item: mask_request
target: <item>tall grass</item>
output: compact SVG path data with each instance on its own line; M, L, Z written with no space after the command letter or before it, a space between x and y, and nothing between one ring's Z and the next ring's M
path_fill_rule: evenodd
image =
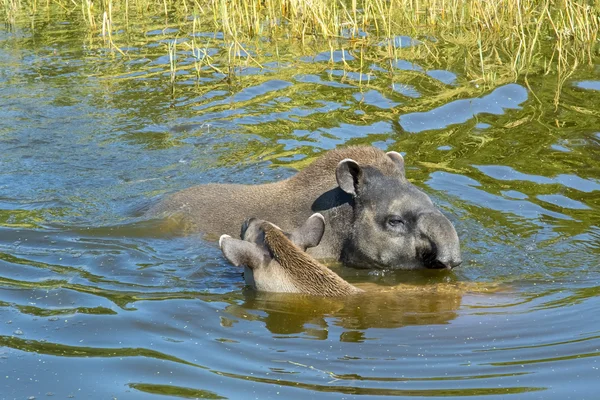
M17 15L22 8L21 0L2 0L2 7L4 10L5 20L7 25L12 26L16 23L16 19Z
M246 47L258 38L273 45L278 52L281 42L297 43L303 46L320 42L332 49L349 48L358 51L362 65L372 60L393 62L408 51L398 46L395 36L404 35L420 39L422 43L418 50L411 49L413 57L427 58L430 62L442 65L460 61L469 79L485 84L501 79L525 79L532 73L552 74L558 81L559 90L555 102L559 102L560 88L576 69L592 64L599 54L600 0L103 0L96 2L89 0L45 0L67 9L81 8L84 20L91 31L101 30L113 48L118 49L113 40L115 28L127 29L131 13L164 16L166 23L178 22L187 26L190 33L214 31L222 33L229 50L228 65L216 66L196 40L189 46L197 59L196 71L199 76L202 65L221 71L231 77L237 65L250 63L260 66L260 61ZM2 0L6 22L13 23L18 12L35 14L40 6L36 0ZM120 14L118 22L112 18Z
M395 60L403 51L392 38L400 34L418 38L436 38L438 42L452 45L443 47L430 40L424 40L426 51L420 55L440 64L456 56L450 53L459 46L463 50L465 70L473 82L492 83L500 77L525 78L531 73L554 74L558 82L555 104L559 101L560 89L572 73L581 65L592 65L594 58L598 56L598 32L600 28L600 1L564 0L350 0L346 1L316 0L211 0L206 10L212 17L213 29L219 30L236 43L244 42L255 36L267 37L274 41L285 39L305 43L310 40L324 40L339 46L356 48L359 42L361 65L364 58ZM363 54L363 49L384 43L385 54L371 51Z

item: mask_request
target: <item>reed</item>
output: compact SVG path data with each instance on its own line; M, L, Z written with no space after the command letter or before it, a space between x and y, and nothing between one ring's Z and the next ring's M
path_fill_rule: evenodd
M262 65L247 47L259 38L265 45L270 43L278 53L280 44L285 42L311 46L319 42L332 49L352 49L358 53L361 61L356 72L360 72L371 61L392 63L399 58L417 57L431 63L463 62L467 77L474 82L491 85L501 76L516 80L532 74L551 74L556 77L559 88L555 102L560 99L560 88L574 71L587 65L592 65L599 55L598 34L600 27L600 0L269 0L103 0L98 8L92 0L46 0L50 3L60 3L62 8L80 7L86 24L92 31L102 29L112 48L119 48L114 44L112 33L118 23L125 31L133 15L164 16L167 24L177 21L192 34L199 31L223 33L228 56L223 65L217 65L196 41L188 45L197 60L196 75L200 75L203 67L224 72L231 78L240 66ZM2 0L5 20L14 23L17 13L37 13L36 0ZM402 48L394 38L403 35L421 39L420 50ZM126 18L112 19L117 14Z
M10 28L14 27L18 13L22 10L22 5L20 0L2 0L2 7L4 10L5 21L8 27Z
M171 96L173 100L175 97L175 85L177 69L177 41L176 39L167 43L168 48L170 72L169 77L170 75L170 80Z

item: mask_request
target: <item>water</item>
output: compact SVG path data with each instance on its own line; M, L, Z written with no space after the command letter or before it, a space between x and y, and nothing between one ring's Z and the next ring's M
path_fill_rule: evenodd
M517 82L479 89L459 71L399 60L393 80L375 63L368 74L345 73L340 58L356 63L351 54L334 53L334 64L329 65L329 52L287 57L280 63L266 57L265 69L244 68L244 78L230 86L218 73L204 72L198 84L190 69L180 71L172 96L166 42L177 34L177 28L151 25L132 26L132 43L126 59L107 50L98 38L87 39L82 24L61 15L32 32L28 27L0 31L0 398L185 398L369 398L378 396L545 399L594 399L600 387L600 284L600 130L598 65L572 76L563 90L561 107L553 110L554 77L529 77L532 90ZM207 182L259 183L282 179L327 150L345 144L368 144L405 153L409 178L429 194L455 224L463 244L463 266L450 273L380 273L334 268L347 279L372 290L367 300L332 300L256 293L244 288L239 270L226 262L213 242L158 229L157 222L144 220L143 209L166 193ZM442 96L458 87L474 95ZM180 67L193 65L180 47ZM405 46L419 46L421 42L404 38Z

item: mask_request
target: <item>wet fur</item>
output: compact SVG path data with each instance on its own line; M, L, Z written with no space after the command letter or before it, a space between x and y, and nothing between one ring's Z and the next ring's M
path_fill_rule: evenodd
M291 242L284 233L270 224L264 224L265 244L273 257L287 274L298 292L303 293L320 296L331 297L346 296L362 292L363 291L353 286L323 265L318 262Z
M461 262L458 236L450 221L438 210L428 196L406 180L402 155L394 152L387 153L372 146L358 146L331 150L292 177L278 182L258 185L211 184L192 187L169 196L150 211L151 216L172 216L190 230L204 232L208 240L224 234L236 237L241 224L249 216L275 224L286 232L292 231L316 211L324 217L326 229L319 245L308 250L309 255L319 259L333 259L353 267L387 269L453 268ZM400 216L406 224L406 229L390 228L386 220L393 216Z
M185 227L192 231L200 231L216 239L222 234L237 236L241 224L249 216L269 221L279 226L285 231L290 231L301 224L316 211L324 215L327 226L326 233L319 246L309 250L310 254L319 258L331 258L339 261L344 243L351 230L353 212L351 203L353 198L339 189L336 179L336 167L341 160L350 158L365 166L373 166L386 175L396 176L403 180L404 176L391 159L382 150L369 146L350 146L329 151L292 177L278 182L256 185L230 184L209 184L195 186L170 195L149 210L149 216L172 216L182 220Z
M349 209L347 202L351 197L339 190L329 196L322 195L338 186L335 174L337 165L342 159L351 158L362 165L375 167L387 175L401 175L392 160L382 151L374 147L362 146L353 146L329 151L292 177L278 182L255 185L233 184L209 184L195 186L170 195L148 211L150 215L161 216L178 214L189 220L192 229L218 235L225 234L235 236L239 231L239 227L249 215L272 222L286 231L298 226L315 212L320 210L313 210L314 205L326 211L331 207Z

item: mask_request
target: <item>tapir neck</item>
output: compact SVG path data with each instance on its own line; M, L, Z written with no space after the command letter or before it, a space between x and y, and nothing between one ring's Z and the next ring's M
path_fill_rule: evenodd
M320 242L319 246L308 249L308 253L317 258L322 259L332 258L333 259L340 259L344 244L351 234L353 219L353 199L337 187L325 205L322 197L313 203L312 211L319 212L324 216L326 224L325 232Z

